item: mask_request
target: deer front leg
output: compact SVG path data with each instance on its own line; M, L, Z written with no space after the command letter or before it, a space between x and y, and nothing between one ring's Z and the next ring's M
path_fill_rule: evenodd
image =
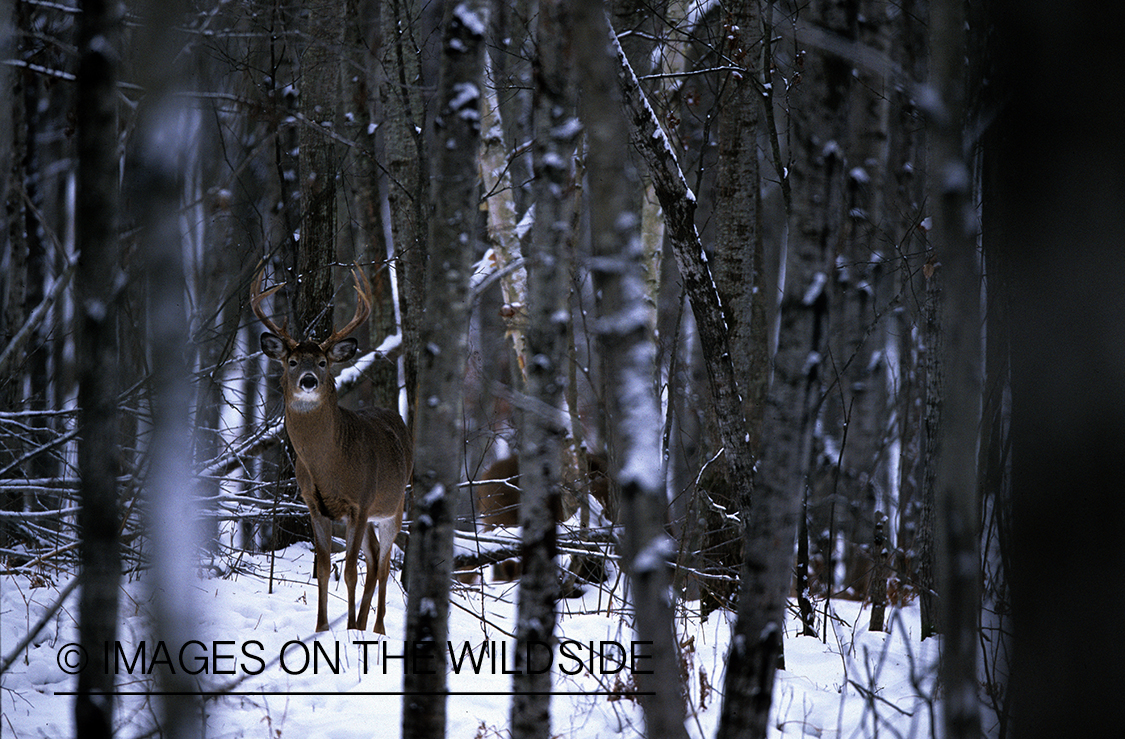
M331 520L317 513L311 513L314 551L314 567L317 579L318 591L316 632L328 631L328 614L327 607L330 570L331 536Z
M346 521L346 545L344 577L348 595L348 629L364 629L366 622L366 614L361 612L357 623L355 594L358 577L357 567L359 551L363 544L364 538L364 530L367 524L365 520L358 520L354 515L348 517Z

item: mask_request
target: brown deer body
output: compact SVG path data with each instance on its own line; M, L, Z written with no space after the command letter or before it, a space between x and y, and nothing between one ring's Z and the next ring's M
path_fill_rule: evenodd
M495 461L481 476L482 482L475 485L476 513L479 521L486 531L498 527L518 527L521 495L519 461L518 456L508 456ZM586 484L575 484L592 495L604 508L608 500L607 462L603 456L591 453L587 459L588 468ZM577 495L579 491L564 485L563 495L557 500L557 506L552 512L557 523L564 523L578 506Z
M520 486L520 466L518 456L509 456L499 459L487 468L480 478L482 482L475 484L476 514L478 523L482 531L489 531L498 527L515 527L520 525L520 506L522 494ZM578 480L563 484L562 494L556 499L552 512L555 522L561 524L568 520L578 507L580 492L586 492L599 503L599 508L604 516L609 494L609 482L606 457L591 453L587 458L588 467L585 481ZM511 581L520 576L521 566L518 559L509 559L494 563L491 574L494 581L503 582Z
M281 385L285 401L285 425L296 455L296 477L302 498L310 510L318 591L316 631L328 629L327 607L332 521L343 520L346 525L344 578L348 593L348 629L365 629L376 583L379 589L374 632L384 634L386 590L393 541L401 526L404 504L404 491L412 473L412 441L398 412L380 408L356 412L339 407L331 366L354 358L358 345L355 339L345 338L366 319L370 311L370 286L358 266L354 271L358 296L356 313L350 323L319 344L309 340L298 342L266 316L260 303L282 286L261 292L261 271L253 281L251 306L268 331L260 336L263 353L283 364ZM367 573L358 612L355 601L358 555L362 548L367 562Z

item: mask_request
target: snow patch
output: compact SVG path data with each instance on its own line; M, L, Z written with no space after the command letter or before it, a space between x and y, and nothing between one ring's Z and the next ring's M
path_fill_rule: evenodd
M218 695L208 699L201 736L237 737L279 733L288 736L369 736L375 726L395 737L402 718L402 678L407 597L400 587L402 573L396 566L387 598L386 639L343 630L345 587L343 579L330 581L332 631L313 636L316 602L312 550L304 543L268 554L241 553L237 577L196 577L184 585L195 594L196 615L185 638L200 640L210 653L214 642L221 658L195 677L201 690L219 691L235 682L242 696ZM918 641L918 605L890 610L889 633L868 632L869 608L853 601L833 600L827 642L799 636L799 624L785 623L786 670L777 673L769 725L808 736L872 736L877 732L905 736L932 736L929 716L942 714L935 678L941 637ZM449 672L448 736L476 736L483 726L501 736L509 730L511 676L491 661L493 649L513 657L517 618L512 582L455 587L451 595L448 637L458 655L466 644L479 655L483 644L489 651L482 671ZM50 636L27 648L4 674L4 736L23 737L75 735L73 697L59 694L76 689L77 675L59 675L67 647L79 642L75 593L42 633ZM697 617L677 618L676 633L690 648L682 654L688 674L689 736L714 737L722 704L710 686L721 684L731 642L732 613L719 610L703 623ZM580 691L607 690L599 674L563 674L557 652L552 677L552 734L568 739L633 735L644 722L640 707L632 701L595 700ZM627 649L637 639L621 591L595 588L559 607L556 641L569 640L571 652L582 655L582 646L615 640ZM32 587L31 577L16 574L0 578L0 643L15 646L46 606L59 598L58 586ZM136 580L121 583L123 606L117 627L123 653L131 659L148 632L146 585ZM122 695L117 700L121 739L135 739L157 733L147 695ZM130 676L123 666L117 684L124 692L158 689L137 665ZM178 671L179 643L167 645L170 659ZM284 651L289 672L281 668L277 657ZM146 663L152 663L154 644L149 640ZM187 656L202 654L196 646L188 646ZM432 600L421 607L436 610L439 604ZM562 665L573 669L577 661L567 658ZM647 551L658 553L662 545L654 543ZM334 675L326 657L341 671Z
M665 534L662 533L649 540L633 560L633 573L655 573L668 566L669 562L674 559L677 550L675 542Z
M812 306L820 297L828 281L828 277L826 273L818 271L813 277L802 298L802 304L805 306Z
M462 82L454 85L452 91L452 96L449 102L450 109L456 112L458 117L464 120L480 120L479 108L480 94L479 88L474 84L467 82Z
M446 492L444 486L438 483L425 494L420 501L422 506L428 509L440 503L446 496Z
M472 34L479 37L484 35L487 27L487 14L475 10L467 3L459 3L453 10L454 17Z
M535 204L533 203L528 208L516 226L515 230L515 234L518 239L524 239L534 225L535 215Z
M567 168L567 161L555 152L547 152L542 156L541 161L542 165L547 168L563 171Z
M581 121L576 117L570 117L551 130L552 137L561 141L568 142L576 138L582 133L583 129Z

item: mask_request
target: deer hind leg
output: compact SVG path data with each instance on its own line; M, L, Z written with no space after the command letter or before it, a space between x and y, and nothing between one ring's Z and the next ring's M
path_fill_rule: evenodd
M378 552L376 530L371 520L364 523L364 542L363 546L366 564L366 572L362 597L359 608L357 629L365 630L370 611L373 594L378 581L377 575L378 559Z
M314 551L314 568L317 580L318 590L316 631L320 632L328 630L328 618L327 611L329 576L331 564L330 560L331 546L331 520L317 513L312 513L311 517Z
M384 624L387 581L389 576L391 553L395 537L401 525L401 514L396 517L371 519L368 525L367 545L365 549L368 565L368 569L363 598L364 618L369 611L375 585L378 584L379 594L373 632L386 635Z

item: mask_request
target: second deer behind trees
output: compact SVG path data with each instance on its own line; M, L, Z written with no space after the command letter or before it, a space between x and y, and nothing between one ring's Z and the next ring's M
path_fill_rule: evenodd
M401 526L404 506L404 492L412 473L413 443L398 412L381 408L353 411L340 407L331 366L353 359L359 343L349 336L370 315L370 284L358 265L353 270L358 297L355 315L346 326L319 343L307 339L299 342L289 334L285 322L279 328L262 309L263 300L280 289L281 285L261 291L262 270L257 273L251 289L251 307L268 330L260 336L263 353L282 364L281 385L285 403L285 425L294 449L296 476L302 498L308 507L312 523L318 591L316 631L328 629L327 605L332 521L343 520L346 525L344 579L348 594L348 628L365 630L376 581L379 588L374 632L384 634L386 589L393 541ZM355 600L358 554L363 549L367 563L367 573L358 612Z

